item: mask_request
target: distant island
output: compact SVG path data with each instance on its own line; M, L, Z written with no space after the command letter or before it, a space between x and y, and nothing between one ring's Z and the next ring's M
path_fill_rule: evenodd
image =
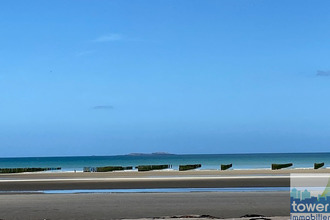
M133 156L139 156L154 155L174 155L174 154L166 152L155 152L151 153L130 153L126 155Z

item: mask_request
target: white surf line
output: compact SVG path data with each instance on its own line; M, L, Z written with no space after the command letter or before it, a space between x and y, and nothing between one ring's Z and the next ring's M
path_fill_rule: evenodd
M148 181L161 180L165 180L169 181L174 180L207 180L236 179L288 179L291 177L287 176L240 176L232 177L227 176L225 177L174 177L168 178L168 177L142 178L141 177L137 178L79 178L51 179L2 179L1 178L0 183L5 182L47 182L64 181L62 182L69 181L114 181L112 182L121 181L139 181L143 180Z

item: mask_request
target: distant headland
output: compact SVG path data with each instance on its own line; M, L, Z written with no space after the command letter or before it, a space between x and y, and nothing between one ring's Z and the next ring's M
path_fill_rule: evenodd
M140 156L155 155L176 155L171 153L165 152L154 152L152 153L130 153L126 155L133 156Z

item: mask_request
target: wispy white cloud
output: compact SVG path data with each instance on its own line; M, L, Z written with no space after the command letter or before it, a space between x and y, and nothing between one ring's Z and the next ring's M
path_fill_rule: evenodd
M86 50L88 51L81 51L76 53L76 56L81 57L82 56L86 56L91 54L95 52L91 50Z
M330 76L330 71L324 71L318 70L316 74L318 76Z
M109 110L115 108L113 106L109 105L101 105L97 106L94 106L93 109L96 110Z
M93 40L95 42L103 42L118 41L123 40L123 36L121 34L113 33L111 34L103 35Z

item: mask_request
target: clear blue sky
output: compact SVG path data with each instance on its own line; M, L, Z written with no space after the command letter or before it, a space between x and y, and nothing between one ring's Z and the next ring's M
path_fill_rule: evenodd
M40 0L24 1L0 1L0 157L15 156L92 155L110 155L137 152L165 151L175 153L224 153L329 151L330 141L330 24L329 1L300 1L194 0L148 0L88 1Z

